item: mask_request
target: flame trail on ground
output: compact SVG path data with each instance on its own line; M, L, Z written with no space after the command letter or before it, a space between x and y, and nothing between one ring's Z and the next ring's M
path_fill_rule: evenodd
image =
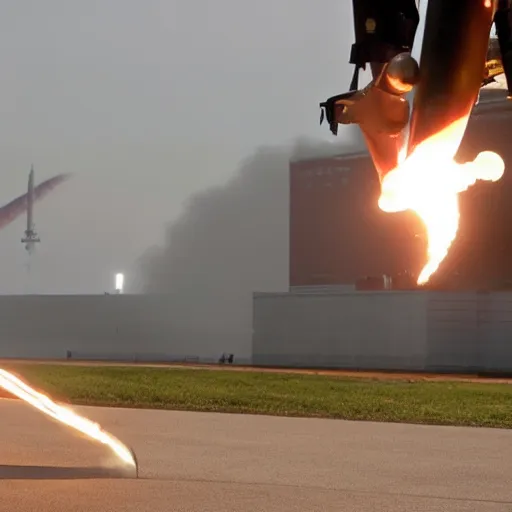
M29 404L43 413L64 424L84 434L90 438L108 446L123 462L137 469L137 463L131 450L127 447L119 440L112 435L103 430L101 426L77 414L68 408L55 403L47 396L35 390L13 374L3 369L0 369L0 387Z

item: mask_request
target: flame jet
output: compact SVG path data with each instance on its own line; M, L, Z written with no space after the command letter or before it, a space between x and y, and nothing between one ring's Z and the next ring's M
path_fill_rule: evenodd
M423 222L427 236L427 256L425 265L418 275L418 284L426 284L445 258L457 234L460 217L458 196L478 181L497 181L503 176L504 160L492 151L481 152L474 161L461 164L454 160L464 135L471 112L478 99L479 90L501 72L505 75L509 96L512 100L512 27L511 0L353 0L356 41L352 48L350 62L356 65L349 93L332 97L321 104L321 122L326 118L333 134L337 134L338 124L359 124L381 183L380 209L387 212L414 211ZM421 13L425 23L419 64L412 55ZM365 88L358 90L358 72L369 64L373 79ZM497 38L494 45L489 33L494 22ZM415 88L411 111L406 95Z
M456 237L460 218L458 195L480 180L497 181L503 176L504 162L500 156L490 151L481 152L474 161L460 164L455 158L463 138L472 109L476 102L485 72L485 64L490 32L498 3L491 0L430 0L427 7L425 29L420 60L420 77L414 96L408 145L399 164L381 178L380 208L386 212L413 211L420 217L426 228L428 242L426 263L418 276L418 284L425 284L439 267Z

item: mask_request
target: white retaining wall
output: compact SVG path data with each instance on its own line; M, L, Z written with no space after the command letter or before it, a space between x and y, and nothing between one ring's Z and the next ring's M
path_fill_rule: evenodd
M375 292L326 293L322 294L255 294L253 305L253 363L259 365L309 366L375 369L446 371L512 371L512 293Z
M0 296L0 358L66 358L68 350L74 359L97 359L155 361L189 360L216 361L223 351L234 353L240 363L250 357L250 339L242 346L242 341L230 339L228 335L224 336L222 330L208 322L188 318L180 314L180 306L183 302L178 296L152 295L34 295L16 296Z

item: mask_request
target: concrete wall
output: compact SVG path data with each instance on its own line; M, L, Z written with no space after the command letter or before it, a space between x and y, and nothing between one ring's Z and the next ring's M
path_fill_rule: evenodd
M349 293L308 294L255 294L254 301L253 364L264 365L311 366L358 368L399 368L421 369L427 355L426 336L426 295L415 293L376 292L353 292Z
M454 371L465 371L469 370L497 372L501 371L508 372L512 371L512 294L508 292L495 292L491 293L431 293L427 302L427 325L428 355L425 363L426 369Z
M356 292L352 293L298 294L254 294L253 363L263 365L309 366L342 367L346 368L445 371L512 371L512 293L479 294L475 293L383 292Z
M434 371L512 371L512 293L452 293L319 291L309 294L303 290L295 294L255 294L253 304L253 331L252 350L254 364L273 365L425 370ZM161 361L186 360L215 361L223 351L230 351L223 336L211 336L212 325L199 321L193 325L180 319L180 297L152 295L76 296L0 296L0 357L39 358L65 358L68 349L74 358ZM251 362L241 341L238 363Z
M192 323L183 321L180 315L180 297L153 295L128 295L50 296L0 296L0 357L29 358L65 358L69 349L73 358L90 359L145 360L159 361L176 359L181 360L199 358L203 360L217 360L221 353L227 351L221 339L210 336L210 326L199 322Z

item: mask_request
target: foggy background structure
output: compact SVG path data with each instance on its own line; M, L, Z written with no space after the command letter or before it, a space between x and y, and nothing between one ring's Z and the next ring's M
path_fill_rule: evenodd
M355 143L344 148L337 145L300 140L292 147L262 147L244 161L236 175L225 185L207 190L192 197L182 215L168 227L165 245L153 247L141 258L138 274L142 279L140 292L174 295L176 307L168 314L175 315L180 324L189 325L190 346L198 347L195 353L211 355L211 347L232 352L239 356L249 357L252 326L252 295L254 291L277 292L288 290L289 270L289 159L335 155L341 151L357 147Z
M319 102L347 88L352 71L347 59L353 38L350 3L337 0L266 0L259 2L232 0L184 2L180 0L118 0L81 2L65 0L29 1L3 4L0 19L0 57L3 68L0 135L3 204L24 191L31 162L36 166L38 183L55 174L72 172L72 180L35 208L35 223L42 240L32 266L30 289L35 293L101 293L113 285L113 274L121 270L126 276L126 291L152 286L148 268L139 274L141 255L154 245L166 246L166 228L174 223L185 234L191 214L197 216L213 193L230 201L229 187L253 186L251 181L235 177L241 164L243 176L252 165L253 172L269 172L255 167L253 153L263 146L273 148L284 167L287 148L299 137L338 142L352 140L349 129L333 140L326 126L319 127ZM25 254L19 239L24 227L22 218L0 232L2 294L26 291ZM187 202L192 195L207 190L202 200ZM185 245L175 253L197 262L198 255L183 255ZM225 207L234 216L240 215L236 209Z

